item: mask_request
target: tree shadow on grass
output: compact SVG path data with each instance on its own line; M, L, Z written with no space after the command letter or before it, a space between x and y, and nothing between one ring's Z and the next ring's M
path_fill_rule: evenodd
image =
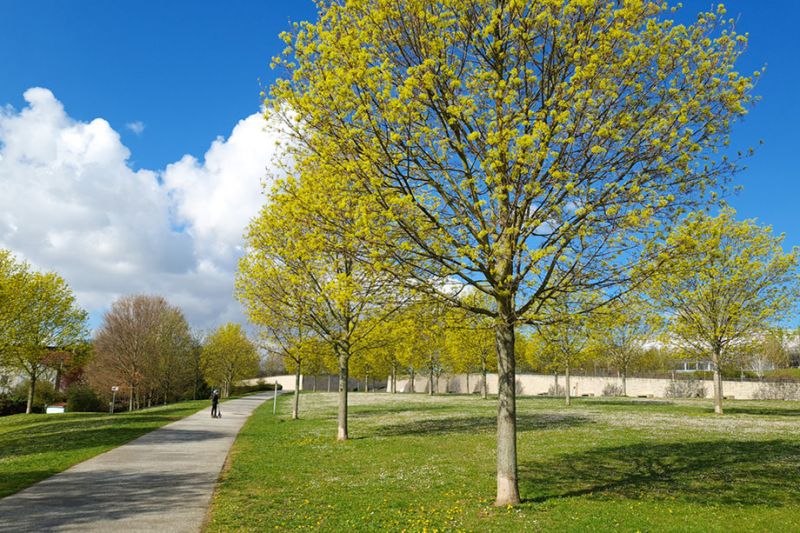
M637 407L649 408L647 407L659 408L665 406L671 406L675 405L673 401L665 400L642 399L634 398L604 399L597 400L586 398L576 398L581 406L609 406L632 407Z
M384 415L388 413L397 414L397 413L422 411L426 412L435 411L453 411L454 407L450 404L439 404L413 403L405 404L399 403L395 405L380 404L375 406L361 405L355 405L349 408L348 416L351 418L366 418L377 415Z
M767 407L767 406L762 407L754 406L729 407L723 401L723 410L726 415L736 415L740 414L762 416L800 417L800 409L798 408ZM710 413L713 413L713 408L707 408L703 411Z
M602 499L673 499L702 504L785 506L800 504L800 484L796 482L800 469L800 443L778 439L766 441L738 441L726 440L633 445L593 449L585 452L557 456L546 459L522 462L519 469L520 486L526 502L542 502L556 498L587 496Z
M380 428L375 432L380 436L399 436L462 433L474 433L495 431L497 420L496 416L477 415L465 417L455 417L417 420L400 424L387 425ZM535 430L567 428L588 423L589 419L578 415L566 414L517 414L517 428L519 432Z

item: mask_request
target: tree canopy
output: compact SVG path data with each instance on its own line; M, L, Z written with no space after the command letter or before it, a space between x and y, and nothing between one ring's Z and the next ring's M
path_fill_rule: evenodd
M704 194L732 171L736 164L718 156L716 149L726 144L731 123L747 111L753 81L733 68L747 41L735 32L722 6L688 26L675 23L664 4L652 2L481 0L344 0L320 4L318 22L300 24L284 35L287 51L273 61L287 71L271 88L266 107L281 118L292 133L291 154L300 169L312 169L329 184L346 182L376 210L358 210L360 218L378 217L389 229L363 234L384 269L411 286L460 306L465 304L443 287L442 279L454 279L492 297L492 305L470 309L495 318L499 380L497 505L520 503L516 469L516 440L514 327L521 322L537 323L539 311L553 295L566 291L607 288L628 280L633 266L652 253L651 243L686 209L704 199Z
M787 316L798 297L798 249L785 253L782 247L783 236L772 236L770 227L759 226L755 220L736 221L733 209L724 209L716 218L703 213L694 213L671 234L668 243L674 256L670 268L661 270L649 286L650 297L669 317L669 341L680 349L702 359L711 359L714 369L714 390L715 412L722 414L721 368L741 349L770 324Z

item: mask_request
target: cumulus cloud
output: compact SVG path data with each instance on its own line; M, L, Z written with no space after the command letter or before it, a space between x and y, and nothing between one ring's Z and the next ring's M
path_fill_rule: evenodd
M265 130L263 118L257 113L239 122L228 137L215 139L202 160L188 155L163 169L132 169L128 163L130 152L107 121L99 118L87 123L72 119L49 89L33 88L23 93L27 105L22 109L0 108L0 247L8 248L40 269L57 271L72 285L82 305L98 316L118 296L131 293L158 293L182 307L195 327L211 327L228 320L241 320L241 310L232 297L236 260L241 253L242 235L249 220L256 214L262 201L261 184L268 176L277 133Z
M141 121L136 121L132 122L126 123L125 127L137 135L141 135L145 128L145 124Z

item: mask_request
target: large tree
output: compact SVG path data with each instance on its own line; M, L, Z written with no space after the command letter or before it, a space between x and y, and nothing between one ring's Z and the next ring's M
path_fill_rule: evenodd
M465 305L441 281L451 277L490 296L491 306L469 307L494 319L499 375L497 450L497 505L520 503L517 481L514 326L536 322L540 307L555 293L577 289L606 288L627 280L630 267L651 249L641 243L653 241L683 209L702 199L703 193L735 165L714 155L726 142L731 122L744 113L750 101L751 79L735 72L734 63L747 43L724 18L724 9L702 14L689 27L673 22L661 2L586 0L531 2L524 0L341 0L319 3L319 20L285 33L286 53L273 61L288 71L271 89L266 108L281 116L294 139L289 145L295 160L336 182L346 181L381 208L393 231L361 236L392 260L382 265L408 284L457 305Z
M21 298L23 286L28 280L30 274L28 265L16 259L10 251L0 248L0 364L1 366L10 348L14 343L16 329L21 310L23 308Z
M256 347L248 338L240 324L227 323L221 326L206 339L201 356L201 367L205 378L208 383L220 386L222 390L222 397L230 396L234 384L239 380L254 376L258 371L260 361Z
M20 282L16 284L16 312L11 329L14 337L5 351L4 365L25 375L28 379L29 387L26 413L31 413L37 382L51 366L52 356L57 351L69 351L78 348L85 339L88 333L86 327L87 313L77 305L75 297L67 283L56 273L20 272Z
M193 378L193 344L188 325L180 309L171 305L162 296L148 295L127 295L116 300L105 314L101 325L95 335L95 357L88 371L90 380L96 388L106 391L112 386L120 386L127 397L130 410L160 400L166 402L194 389Z
M717 414L723 414L721 369L774 321L783 319L791 310L798 297L798 249L785 253L782 247L783 236L772 236L770 227L759 226L755 220L736 221L733 209L724 209L716 218L703 213L692 214L670 235L669 244L678 254L669 269L662 269L649 286L650 297L669 316L668 341L677 348L700 359L710 359L713 365L714 409Z
M298 169L299 176L286 179L271 192L261 213L252 221L247 234L248 253L240 262L237 277L237 293L253 323L262 326L280 320L305 327L327 343L337 357L339 378L339 394L337 440L348 439L347 414L347 400L351 358L371 348L374 339L373 330L384 317L392 313L397 295L386 276L363 260L369 253L369 249L356 235L361 229L359 197L349 194L347 182L330 183L325 181L326 177L307 167Z

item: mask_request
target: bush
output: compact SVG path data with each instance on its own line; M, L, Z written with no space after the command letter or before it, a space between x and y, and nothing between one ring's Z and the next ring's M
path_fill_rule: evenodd
M27 403L26 399L17 397L10 394L0 394L0 416L4 416L22 413L25 412Z
M619 396L623 396L622 386L617 384L611 383L607 383L604 387L602 391L602 395L608 397Z
M56 391L52 383L47 380L38 380L36 384L36 388L33 401L32 412L37 413L44 413L45 406L64 401L65 397L64 393L60 391ZM10 396L16 400L22 400L27 406L27 399L30 380L26 380L17 384L12 390Z
M238 395L245 394L253 392L268 391L272 391L274 387L274 383L267 383L265 378L261 378L258 383L254 385L238 386L233 386L231 393L233 395ZM282 387L279 383L277 386L278 390L282 390Z
M566 396L566 392L564 387L562 385L558 384L554 384L548 388L548 393L546 393L550 396Z
M764 380L769 381L798 382L800 382L800 368L786 368L782 369L777 369L764 372Z
M705 398L707 393L705 386L702 382L694 379L680 379L676 380L671 380L665 390L665 398Z
M103 412L107 410L103 402L94 390L87 386L82 384L71 385L67 390L67 406L66 408L68 412Z

